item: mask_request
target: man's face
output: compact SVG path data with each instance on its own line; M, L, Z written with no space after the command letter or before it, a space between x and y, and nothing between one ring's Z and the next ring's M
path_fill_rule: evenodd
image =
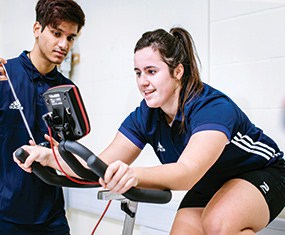
M51 27L51 25L46 26L43 31L41 26L38 21L34 24L34 33L36 40L36 48L37 56L39 56L43 59L50 63L55 64L60 64L64 59L72 47L75 39L77 35L78 27L79 26L75 23L62 21L56 28Z

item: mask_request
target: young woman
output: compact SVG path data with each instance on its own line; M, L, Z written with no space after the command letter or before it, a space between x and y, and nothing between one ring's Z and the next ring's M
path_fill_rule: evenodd
M134 186L148 188L179 190L188 190L180 205L171 230L172 235L193 234L197 235L208 234L230 235L235 234L254 234L263 228L279 214L285 205L285 168L283 154L273 140L252 124L243 111L226 95L201 81L197 64L197 58L193 41L189 33L184 28L172 28L169 33L162 29L144 33L137 43L134 52L134 69L136 76L138 88L143 97L141 104L124 121L119 128L117 135L111 143L99 156L109 165L104 178L99 180L102 186L115 192L122 193ZM31 154L24 165L14 159L23 169L29 172L31 163L35 160L52 167L57 168L49 150L39 147L23 146ZM132 167L128 166L138 157L145 144L150 144L153 148L162 165L151 167Z

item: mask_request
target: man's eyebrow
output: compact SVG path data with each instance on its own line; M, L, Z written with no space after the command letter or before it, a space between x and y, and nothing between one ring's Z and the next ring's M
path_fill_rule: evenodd
M76 37L79 35L77 34L71 34L68 36Z
M51 27L51 29L57 30L61 32L64 32L64 30L63 30L59 27ZM77 34L71 34L68 36L76 37L79 35Z

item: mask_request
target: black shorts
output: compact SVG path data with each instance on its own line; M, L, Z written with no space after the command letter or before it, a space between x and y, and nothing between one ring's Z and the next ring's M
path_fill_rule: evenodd
M263 195L268 205L270 212L270 222L277 217L284 207L285 205L285 162L283 158L278 158L274 163L267 167L259 170L252 171L239 175L233 178L240 178L245 180L251 183L257 187ZM205 207L211 199L215 193L209 194L203 194L192 189L193 190L188 191L180 204L179 208L196 207Z

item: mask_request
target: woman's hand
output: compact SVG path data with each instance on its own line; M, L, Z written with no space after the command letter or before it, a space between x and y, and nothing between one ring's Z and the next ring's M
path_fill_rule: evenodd
M29 155L24 163L23 163L16 158L15 154L16 150L13 154L13 160L25 171L30 173L33 171L32 170L31 166L34 161L38 162L42 165L44 166L48 166L50 157L52 157L52 153L51 149L44 147L36 145L32 142L30 142L31 146L25 145L20 148L22 148L29 153Z
M118 160L110 164L107 169L105 173L104 180L100 177L99 182L103 187L108 189L113 192L117 193L122 194L129 190L132 187L136 187L138 184L138 178L135 173L134 169L129 166L121 161Z

